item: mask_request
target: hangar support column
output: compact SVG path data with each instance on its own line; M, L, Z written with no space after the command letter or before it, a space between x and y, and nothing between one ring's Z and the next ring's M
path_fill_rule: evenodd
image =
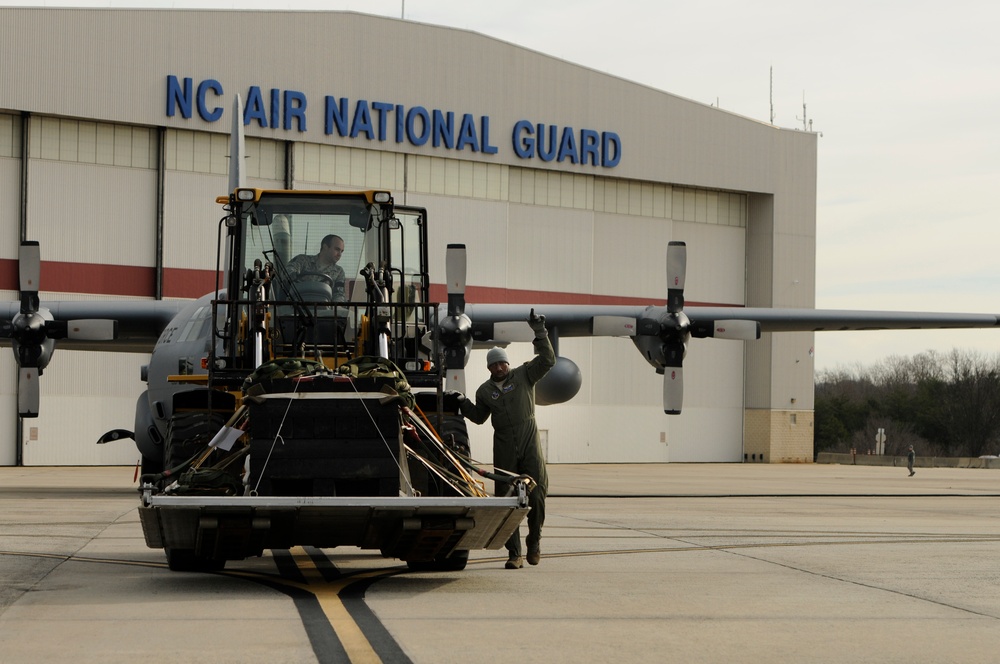
M746 343L745 360L744 460L750 462L813 462L813 368L812 355L813 333L784 333L778 334L764 333L759 341ZM811 279L806 285L791 277L795 270L793 255L801 246L803 238L792 232L783 233L775 221L775 196L754 194L748 197L747 252L747 305L753 307L810 307L815 297Z

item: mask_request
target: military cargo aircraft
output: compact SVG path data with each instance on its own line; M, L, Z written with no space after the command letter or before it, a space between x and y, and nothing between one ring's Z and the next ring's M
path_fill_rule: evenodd
M164 548L173 569L215 569L226 561L299 544L372 547L417 566L461 570L470 548L498 548L523 518L530 481L517 477L518 497L492 504L470 480L467 433L455 406L455 392L465 392L464 370L473 348L527 341L534 336L526 322L533 308L544 314L552 338L587 336L627 337L663 380L663 412L678 415L683 406L683 365L690 338L753 341L763 332L997 327L997 314L823 310L684 306L687 246L674 240L666 246L666 301L634 306L467 304L465 246L450 244L446 254L447 304L430 303L427 211L395 204L390 191L354 192L261 190L245 187L242 175L243 138L239 98L234 104L229 193L217 199L225 212L224 286L193 301L41 302L41 251L37 242L22 241L19 257L19 301L0 307L0 337L10 342L18 365L18 414L27 418L39 415L39 380L57 348L151 352L143 377L148 387L137 399L132 428L108 431L98 442L133 438L142 456L143 494L142 522L148 545ZM535 390L538 404L569 401L581 388L581 372L568 357L562 357ZM338 271L296 270L291 246L317 247L321 238L349 239ZM299 453L274 444L277 440L297 440Z

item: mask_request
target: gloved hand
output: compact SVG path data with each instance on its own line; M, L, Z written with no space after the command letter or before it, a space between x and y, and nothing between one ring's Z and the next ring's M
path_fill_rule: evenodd
M450 390L443 393L447 396L453 397L459 404L466 400L466 396L462 393L456 390Z
M528 320L528 325L535 333L535 337L539 339L547 337L548 333L545 324L545 315L536 315L534 310L532 307Z

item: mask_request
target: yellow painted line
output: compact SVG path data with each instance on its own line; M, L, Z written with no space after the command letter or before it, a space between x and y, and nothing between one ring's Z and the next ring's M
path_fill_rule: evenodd
M314 595L345 650L352 664L381 664L382 660L375 652L371 645L340 599L339 594L344 588L360 579L385 574L380 571L355 576L331 583L326 581L310 556L300 547L294 547L291 551L294 559L307 581L306 590Z

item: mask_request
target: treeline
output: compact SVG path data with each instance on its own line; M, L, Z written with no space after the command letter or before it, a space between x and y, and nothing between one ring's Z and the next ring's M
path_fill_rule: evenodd
M886 433L885 455L903 455L911 444L920 456L978 456L1000 454L1000 355L989 356L955 349L948 353L930 351L908 358L894 356L871 367L818 372L815 381L815 452L849 452L853 447L860 455L874 450L877 430L882 427Z

